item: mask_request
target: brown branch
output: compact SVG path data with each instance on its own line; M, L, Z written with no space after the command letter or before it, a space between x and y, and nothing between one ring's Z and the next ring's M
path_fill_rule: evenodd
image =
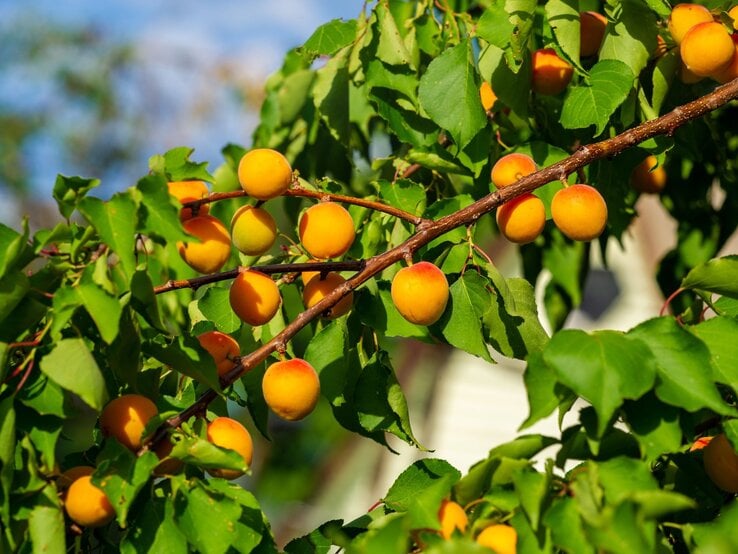
M395 248L367 260L363 268L314 305L302 312L275 337L247 355L240 358L240 363L222 377L220 382L225 386L230 385L273 353L278 345L285 344L303 328L354 290L381 271L440 236L457 227L473 224L484 215L489 213L504 202L551 182L563 179L580 168L602 158L614 156L633 146L658 135L671 134L679 127L710 112L738 97L738 78L700 98L681 106L658 118L647 122L611 138L582 147L569 157L561 161L522 178L514 184L489 194L465 208L435 221L425 221L417 226L416 233ZM168 427L175 427L199 411L217 397L217 392L208 389L195 404L167 421L156 433L151 443L163 438Z

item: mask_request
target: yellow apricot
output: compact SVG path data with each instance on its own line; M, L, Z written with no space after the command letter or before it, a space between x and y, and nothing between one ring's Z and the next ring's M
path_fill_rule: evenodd
M302 245L312 257L320 259L334 258L343 255L351 246L355 238L355 231L353 221L348 211L339 204L332 202L321 202L310 207L302 215L299 222L299 234Z
M253 453L253 442L251 436L246 428L239 422L231 418L225 417L217 417L207 425L207 440L212 443L223 448L229 449L234 451L241 455L247 465L251 465ZM227 469L214 469L212 468L207 470L212 476L232 480L244 475L243 471Z
M494 92L489 82L484 81L480 87L480 98L483 108L486 112L490 112L498 98Z
M77 524L84 527L98 527L109 523L115 517L115 512L108 498L103 491L92 483L90 474L78 478L71 484L66 494L64 507L69 517Z
M656 194L662 191L666 185L667 179L666 171L662 165L658 165L658 161L655 155L649 155L632 170L630 182L633 188L639 192Z
M201 181L174 181L168 183L168 189L170 194L174 196L179 202L183 204L187 202L198 200L208 196L209 192L206 184ZM180 212L180 220L183 222L193 217L193 213L192 208L182 208ZM198 210L198 215L206 215L209 211L209 204L201 204Z
M695 74L703 77L720 73L729 65L735 52L735 46L728 32L722 24L711 21L699 24L690 29L684 37L680 45L680 55L685 65Z
M491 171L491 179L493 183L498 189L513 184L523 177L533 173L538 169L535 162L530 156L519 153L511 153L501 157L494 165Z
M571 239L581 241L589 241L599 236L604 229L607 221L607 207L603 197L595 188L585 184L573 184L557 191L552 200L551 207L553 221L563 234Z
M301 271L301 280L305 286L313 277L321 274L321 272L312 270ZM306 263L316 263L320 260L313 259L309 259Z
M242 272L233 280L230 290L229 297L231 308L241 320L253 326L263 325L271 320L277 312L281 303L281 299L277 285L269 276L254 270L247 270Z
M509 525L499 524L494 524L487 527L477 536L476 541L479 544L489 548L497 554L516 554L517 550L517 533L515 529Z
M218 375L222 376L232 369L235 365L234 358L240 357L240 347L237 341L229 335L218 331L210 331L198 335L197 338L200 344L212 357L216 367Z
M573 67L567 62L558 56L554 49L549 48L545 48L534 51L532 61L533 66L532 73L532 87L535 93L546 95L556 95L564 91L570 82L573 75Z
M675 43L680 44L687 33L691 28L700 23L709 22L713 21L712 15L708 9L702 5L690 3L681 3L675 5L670 14L668 21L668 29Z
M727 492L738 493L738 454L727 438L725 434L721 433L714 437L703 450L703 463L705 471L708 476L717 487Z
M585 57L594 56L598 52L603 40L607 24L607 20L604 15L593 11L580 12L580 56Z
M733 20L733 28L738 31L738 5L732 7L728 12L729 17Z
M339 273L329 272L323 279L319 274L314 276L308 281L303 290L303 301L306 308L309 308L316 304L336 288L346 281ZM339 317L350 311L353 303L353 294L352 292L345 296L336 304L331 308L327 318L334 319Z
M207 274L217 272L223 267L230 256L231 250L231 240L227 229L219 219L209 215L203 215L189 219L183 223L184 230L189 234L197 238L201 242L178 242L179 254L189 266L201 273Z
M231 221L231 235L234 246L243 253L250 256L260 256L269 250L275 242L277 234L277 228L274 218L265 209L247 205L240 208L234 215Z
M694 84L702 80L704 77L697 75L690 70L684 63L680 58L680 65L678 73L678 76L681 82L685 84Z
M60 491L66 491L72 483L81 477L91 475L95 470L95 468L91 466L81 465L79 466L75 466L67 470L60 474L56 481L57 489Z
M736 44L734 53L731 61L726 68L712 76L716 81L722 84L729 82L738 77L738 44Z
M270 365L263 376L262 389L265 401L271 410L282 419L290 421L296 421L304 418L313 411L318 401L320 392L320 383L318 375L314 368L303 359L295 358L290 360L276 362Z
M463 508L456 502L444 499L441 504L439 509L438 516L441 526L441 536L446 540L450 539L456 529L461 533L464 533L468 524L468 518Z
M148 422L158 414L157 407L151 400L144 396L136 394L127 394L114 399L104 407L100 416L99 422L103 435L117 439L120 443L132 451L138 450L143 442L143 432Z
M238 168L238 176L242 189L252 197L262 200L266 200L283 194L289 187L292 181L293 175L290 163L283 155L275 150L262 148L249 151L241 158Z
M532 242L541 234L545 225L546 217L544 203L537 197L529 192L507 202L497 208L496 216L497 224L501 232L509 241L520 244Z
M402 316L412 323L420 325L431 325L439 319L445 310L449 294L449 287L445 274L436 266L430 262L422 261L401 269L395 274L391 286L391 295L394 305Z

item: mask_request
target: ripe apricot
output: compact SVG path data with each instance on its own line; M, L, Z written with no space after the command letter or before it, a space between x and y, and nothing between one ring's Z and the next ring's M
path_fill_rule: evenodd
M678 73L678 76L681 82L685 84L694 84L702 80L704 77L694 74L684 63L680 58L680 65Z
M229 298L231 307L238 317L245 322L253 326L262 325L270 321L277 311L281 303L281 299L277 285L269 276L254 270L247 270L241 272L233 281L230 289Z
M632 170L630 182L633 188L640 192L657 194L663 190L667 181L666 171L662 165L658 165L658 161L655 155L649 155Z
M585 184L574 184L557 191L552 200L551 209L554 222L564 235L574 240L589 241L599 236L604 229L607 221L607 207L603 197L595 188Z
M144 396L136 394L126 394L115 399L108 403L103 409L99 419L100 427L104 435L116 439L131 451L136 451L141 447L143 440L142 434L148 422L159 413L156 406L151 400Z
M399 270L394 277L391 286L391 297L396 308L405 319L415 324L422 325L431 325L439 319L445 310L449 295L449 287L445 274L436 266L430 262L422 261Z
M303 301L306 308L309 308L316 304L346 280L336 272L329 272L323 279L318 275L312 277L305 286L303 290ZM330 313L326 316L330 319L335 319L345 314L351 309L353 302L353 293L349 293L330 309Z
M494 92L489 82L484 81L480 87L480 98L483 108L486 112L490 112L498 98Z
M728 440L725 434L721 433L714 437L710 442L703 450L703 463L705 471L714 484L719 488L727 492L738 493L738 454Z
M339 204L332 202L321 202L310 207L302 215L299 222L299 234L301 243L311 256L318 259L324 259L338 257L344 254L352 246L355 236L355 231L353 221L348 211Z
M186 232L200 240L200 242L178 242L179 254L189 266L201 273L207 274L219 271L230 257L231 247L231 240L227 229L219 219L209 215L202 215L190 219L184 222L183 227Z
M513 527L503 524L494 524L485 528L476 538L476 542L491 549L497 554L516 554L517 542L517 532Z
M580 12L580 56L587 57L597 54L603 40L607 24L607 20L604 15L593 11Z
M98 527L109 523L115 517L115 512L109 500L103 491L92 483L90 474L78 478L72 483L67 491L64 504L66 512L73 521L82 527Z
M729 82L738 77L738 44L736 44L734 53L730 63L721 71L711 76L717 81L722 84Z
M283 155L275 150L259 148L249 151L241 158L238 168L238 176L242 189L252 197L262 200L266 200L283 194L289 187L292 181L293 175L290 163Z
M456 502L444 499L441 504L439 509L438 516L441 526L441 536L445 539L450 539L456 529L462 533L466 530L468 523L468 518L463 508Z
M174 181L168 183L168 189L170 194L174 196L179 202L183 204L187 202L198 200L208 196L209 192L206 184L201 181ZM183 222L193 217L193 213L192 208L182 208L180 212L180 220ZM198 215L206 215L209 211L209 204L201 204L198 210Z
M734 30L738 31L738 5L737 5L733 7L728 11L728 13L729 17L733 20L733 26Z
M301 279L304 285L308 284L311 279L315 276L321 275L321 271L308 270L310 271L301 271ZM315 259L310 259L307 263L313 263L320 261Z
M546 217L544 203L537 197L529 192L507 202L497 208L496 216L497 224L501 232L509 241L520 244L532 242L541 234L545 225Z
M702 5L690 3L681 3L675 5L670 14L668 21L668 29L675 43L680 44L687 33L691 28L700 23L709 22L713 21L712 15L708 9Z
M251 436L248 431L240 422L228 417L217 417L207 425L207 440L216 445L228 449L233 450L242 456L247 466L251 465L253 453L253 442ZM232 480L244 475L243 471L228 469L211 469L207 470L212 476Z
M231 221L231 235L234 246L244 254L252 256L260 256L270 249L276 240L277 228L274 218L265 209L247 205L240 208L234 215Z
M320 391L320 383L318 375L314 368L303 359L295 358L294 359L276 362L270 365L263 376L262 385L262 391L267 404L273 412L283 419L290 421L296 421L302 419L312 412L318 402Z
M94 472L95 468L91 466L79 465L68 469L59 475L56 481L57 489L60 491L66 491L72 483L81 477L90 475Z
M725 27L720 23L711 21L696 25L687 32L680 45L680 55L685 65L695 74L701 76L708 76L720 73L729 65L735 52L735 46Z
M211 331L200 334L197 338L201 346L211 355L216 366L218 375L222 376L234 367L234 358L240 357L240 347L237 341L229 335L218 331Z
M573 75L573 67L567 62L558 56L554 49L548 48L536 50L533 54L532 87L535 93L546 95L556 95L564 91L570 82Z
M511 153L501 157L494 165L491 171L491 179L493 183L498 189L513 184L523 177L530 174L534 173L537 169L535 162L531 157L525 154L517 153Z

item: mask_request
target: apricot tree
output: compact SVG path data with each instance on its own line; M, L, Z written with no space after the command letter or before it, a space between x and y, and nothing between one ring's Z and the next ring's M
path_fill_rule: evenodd
M254 455L253 437L233 412L243 406L257 432L269 437L269 408L288 421L309 417L317 401L329 404L337 425L386 446L388 433L421 449L388 351L395 337L404 337L456 347L490 362L503 357L523 359L530 411L515 441L490 447L489 455L464 472L432 456L408 467L376 505L364 514L343 514L279 548L287 552L574 552L733 551L738 548L735 474L738 439L738 257L718 255L738 225L738 83L724 38L735 39L733 5L715 2L672 10L665 3L628 0L599 5L569 2L379 1L352 21L330 21L285 57L284 66L269 79L253 148L225 145L222 162L212 173L184 146L150 158L147 175L105 201L92 195L95 179L59 176L52 191L62 219L50 229L0 229L0 551L275 552L279 549L255 495L231 481L248 471ZM592 251L618 248L635 217L640 194L655 194L677 223L676 246L660 263L657 281L666 299L664 311L628 331L566 329L567 316L580 304ZM518 244L523 277L501 274L487 249L505 237ZM556 411L563 418L577 403L578 419L553 437L524 431ZM702 24L721 44L719 51L689 35ZM538 307L534 287L544 290Z

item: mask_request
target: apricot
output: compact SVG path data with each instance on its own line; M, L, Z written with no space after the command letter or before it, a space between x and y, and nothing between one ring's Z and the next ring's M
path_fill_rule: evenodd
M517 548L517 532L513 527L503 524L494 524L487 527L477 536L476 541L479 544L489 548L497 554L516 554Z
M498 207L496 214L497 224L501 232L509 241L520 244L530 243L542 233L546 220L546 216L544 204L539 198L529 192L509 201Z
M700 23L709 22L713 21L712 15L708 9L702 5L690 3L682 3L674 6L670 14L668 21L668 29L675 43L680 44L687 33L691 28Z
M237 341L232 337L219 331L210 331L198 335L197 338L200 344L212 357L216 367L218 375L222 376L232 369L235 364L234 359L240 356L240 347Z
M729 65L735 52L735 46L728 32L722 24L711 21L695 25L687 32L680 45L680 54L684 63L690 71L699 76L708 76L720 73Z
M247 270L242 272L233 280L230 290L229 297L231 308L241 320L253 326L263 325L271 320L277 312L281 303L279 290L275 282L267 275L254 270Z
M299 235L302 245L312 257L319 259L335 258L344 254L351 246L355 238L355 231L353 221L348 211L339 204L332 202L321 202L310 207L302 215L299 222Z
M532 61L533 66L532 75L532 87L535 93L546 95L557 95L565 90L572 78L573 74L573 67L567 62L558 56L554 49L549 48L545 48L534 51Z
M715 485L722 490L733 493L738 493L738 455L724 433L715 436L703 450L703 463L706 474Z
M271 410L282 419L290 421L296 421L304 418L313 411L318 401L320 392L320 383L318 375L314 368L303 359L295 358L290 360L276 362L270 365L263 376L262 389L265 401Z
M319 274L314 276L308 281L303 290L303 301L306 308L312 307L346 280L336 272L329 272L323 279ZM349 293L330 309L327 319L335 319L347 313L351 309L353 302L353 293Z
M153 469L153 474L157 476L173 475L181 472L184 466L184 461L170 457L174 445L172 443L170 437L166 437L157 443L157 444L154 448L154 452L161 462Z
M92 483L90 474L78 478L70 485L65 498L64 506L68 515L74 522L83 527L99 527L105 525L114 519L115 512L108 498L103 491Z
M585 184L574 184L557 191L552 200L551 207L553 221L563 234L571 239L581 241L589 241L599 236L604 229L607 221L607 207L603 197L595 188Z
M705 436L697 439L694 442L690 447L689 451L692 452L704 449L711 441L714 438L711 436Z
M445 274L436 266L430 262L422 261L399 270L394 277L391 286L391 295L394 305L402 316L412 323L420 325L431 325L439 319L445 310L449 295L449 286Z
M632 170L630 181L632 187L639 192L657 194L663 190L667 181L667 175L663 166L658 164L657 158L653 155L649 155Z
M275 242L277 234L277 227L274 219L265 209L247 205L236 211L231 221L231 235L234 246L243 253L250 256L260 256L269 250Z
M308 271L302 271L300 276L304 286L307 285L312 278L321 274L321 271L310 270ZM315 259L310 259L307 263L314 263L320 261Z
M66 491L72 483L81 477L91 475L95 470L93 466L80 465L68 469L59 475L56 481L57 489L60 491Z
M219 219L209 215L203 215L189 219L183 223L184 230L189 234L197 238L201 242L178 242L179 254L189 266L201 273L207 274L219 271L224 265L230 256L231 250L231 240L227 229Z
M490 112L498 98L494 92L489 82L484 81L480 87L480 98L483 109L487 112Z
M444 499L441 504L439 509L438 516L441 526L441 536L445 539L450 539L456 529L462 533L466 530L468 523L468 518L463 508L456 502Z
M737 5L733 7L727 12L729 17L733 20L733 26L734 30L738 31L738 5Z
M518 153L511 153L501 157L494 165L491 171L491 179L494 185L499 189L513 184L521 178L537 171L537 167L534 160L529 155Z
M249 195L262 201L282 195L289 187L293 178L292 168L285 156L275 150L259 148L249 151L241 158L238 168L238 176L242 189Z
M593 11L580 12L580 56L585 57L594 56L598 52L603 40L607 24L607 20L604 15Z
M174 181L168 183L168 187L169 193L175 197L180 203L184 203L201 199L209 195L209 191L206 184L201 181ZM193 217L193 212L192 208L187 207L180 210L180 220L183 222ZM198 210L198 215L207 215L209 211L209 204L201 204Z
M731 61L726 68L712 76L716 81L722 84L729 82L738 77L738 44L736 44L734 53Z
M207 425L207 440L212 443L220 447L232 450L241 455L247 465L251 465L253 453L253 442L251 436L248 431L240 422L228 417L217 417ZM241 476L245 473L239 470L210 468L208 471L212 476L232 480Z
M99 419L100 428L106 437L113 437L130 450L135 451L139 449L143 442L143 432L148 422L158 414L157 407L151 400L144 396L136 394L126 394L115 399L108 403L103 409Z
M702 80L703 77L695 74L686 66L682 60L680 60L680 65L679 69L678 76L681 82L685 84L694 84Z

